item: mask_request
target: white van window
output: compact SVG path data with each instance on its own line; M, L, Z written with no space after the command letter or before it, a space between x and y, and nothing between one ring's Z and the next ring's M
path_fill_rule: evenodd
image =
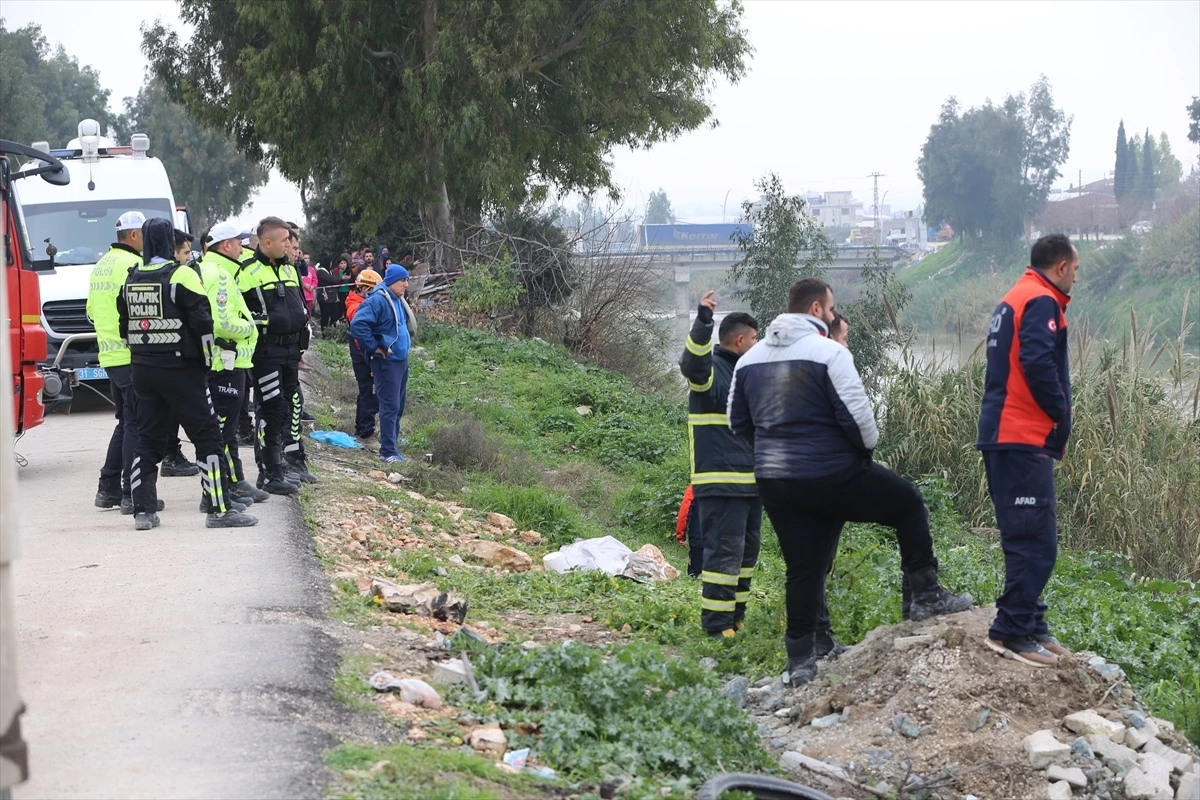
M57 265L93 264L105 253L116 239L116 221L126 211L139 211L147 218L158 217L173 221L174 209L167 198L145 199L134 198L63 203L26 205L23 209L36 266L50 266L50 258L45 250L52 243L57 250L52 262Z

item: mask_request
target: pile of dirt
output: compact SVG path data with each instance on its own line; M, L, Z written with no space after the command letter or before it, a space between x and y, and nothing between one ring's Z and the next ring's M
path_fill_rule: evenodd
M908 622L874 630L863 642L835 660L823 662L817 679L792 691L777 678L747 691L747 706L769 746L782 753L781 764L832 788L844 784L843 794L886 794L908 797L1036 798L1071 793L1108 800L1142 796L1169 799L1195 785L1190 777L1198 768L1195 749L1165 721L1150 718L1118 668L1092 653L1078 653L1053 668L1036 669L999 656L983 645L995 609L988 607L921 623ZM1109 741L1097 744L1080 735L1093 732L1070 715L1090 709L1115 724L1100 734ZM1044 730L1060 744L1052 753L1031 755L1027 738ZM1159 779L1153 794L1127 788L1152 773ZM1175 762L1163 778L1155 754L1161 746L1165 759ZM1060 772L1074 767L1068 783ZM1112 752L1111 743L1129 751Z

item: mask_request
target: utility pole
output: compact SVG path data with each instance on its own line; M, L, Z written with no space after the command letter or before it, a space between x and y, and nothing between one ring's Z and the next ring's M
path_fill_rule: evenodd
M880 200L878 186L878 179L884 175L875 171L868 176L874 179L873 207L874 211L875 241L877 247L882 246L881 231L880 206Z

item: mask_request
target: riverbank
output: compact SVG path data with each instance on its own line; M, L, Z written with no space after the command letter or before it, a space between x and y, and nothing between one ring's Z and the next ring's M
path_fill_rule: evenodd
M615 771L637 785L633 797L686 796L714 769L763 769L779 760L769 736L746 738L745 717L721 690L731 678L766 679L783 671L782 558L768 526L744 632L730 644L710 640L699 631L699 584L685 577L648 585L592 573L555 573L537 569L543 555L578 538L612 535L634 549L652 543L678 571L686 568L686 549L673 541L674 517L688 472L684 401L636 392L622 377L577 363L556 345L439 325L422 325L421 350L413 355L404 451L411 459L390 478L367 452L310 446L324 482L304 490L303 508L334 586L333 613L362 637L362 646L345 652L337 686L343 701L390 721L399 742L347 742L330 756L337 797L402 792L438 764L435 786L475 786L480 797L588 796ZM1138 580L1122 556L1065 549L1047 594L1055 632L1071 647L1099 652L1119 664L1153 711L1200 737L1200 686L1186 667L1200 661L1200 610L1187 583ZM869 526L849 526L830 583L830 603L836 636L851 643L900 618L898 557L892 538ZM922 479L947 584L985 601L999 592L1003 563L993 531L969 528L954 508L955 482L933 477ZM370 688L366 679L381 669L399 676L430 676L430 663L479 646L483 696L446 689L444 710L420 710ZM384 611L369 595L375 576L400 584L424 582L469 601L466 625L482 639L460 633L458 624ZM346 428L353 414L353 385L344 343L320 341L317 348L328 373L307 390L319 428ZM466 743L475 729L494 720L502 725L510 751L525 747L559 778L547 784L522 772L516 786L498 782L494 756L478 756ZM623 701L622 674L635 685L669 693L688 685L689 709L656 707L653 731ZM529 556L498 567L473 556L477 541L491 541ZM603 658L583 654L568 663L535 661L570 638ZM678 758L663 759L659 745L669 740ZM571 697L571 708L553 712L556 697ZM615 659L629 671L615 674L601 666ZM704 737L702 731L719 727L727 737Z

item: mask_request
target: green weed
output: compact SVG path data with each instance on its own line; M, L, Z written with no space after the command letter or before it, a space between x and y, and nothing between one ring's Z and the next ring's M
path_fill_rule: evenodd
M524 774L508 774L496 768L493 760L462 751L399 745L386 747L352 744L344 744L327 755L327 765L340 774L340 780L331 793L335 797L351 800L485 800L524 800L528 798L555 797L559 795L554 783Z

